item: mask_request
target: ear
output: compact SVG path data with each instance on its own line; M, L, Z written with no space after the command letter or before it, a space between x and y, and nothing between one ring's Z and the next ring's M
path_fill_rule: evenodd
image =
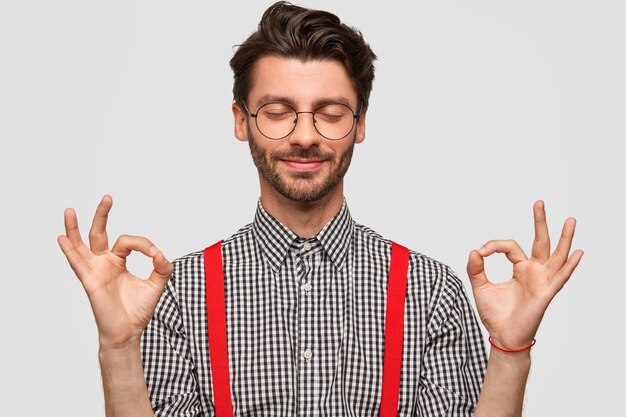
M237 102L233 102L232 106L232 110L234 119L234 134L237 139L241 141L247 141L249 136L247 118L247 113Z
M364 141L365 137L366 118L367 108L362 108L360 116L358 120L357 118L356 128L356 132L355 143L360 143Z

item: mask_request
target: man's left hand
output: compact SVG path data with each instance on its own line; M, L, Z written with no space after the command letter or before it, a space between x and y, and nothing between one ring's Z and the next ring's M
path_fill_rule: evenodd
M537 201L534 205L535 235L530 260L515 240L491 240L478 250L474 250L470 253L467 267L479 315L494 344L504 349L514 350L529 346L534 338L543 316L550 302L566 283L583 256L583 251L579 249L569 255L576 224L575 218L569 218L565 221L556 250L550 256L550 241L543 201ZM496 253L504 253L513 264L513 277L509 281L494 284L488 280L484 268L484 258Z

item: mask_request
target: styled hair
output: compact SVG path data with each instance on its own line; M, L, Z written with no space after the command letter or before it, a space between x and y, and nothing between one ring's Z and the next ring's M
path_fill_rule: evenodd
M279 1L268 8L264 13L258 25L258 30L249 36L237 49L230 62L234 75L233 95L236 102L240 104L245 101L251 88L254 66L260 58L270 55L288 58L295 58L305 62L312 60L336 60L344 66L352 81L360 102L360 107L367 108L374 78L374 62L377 57L366 42L358 29L344 25L336 15L325 11L309 9L293 5L284 1Z

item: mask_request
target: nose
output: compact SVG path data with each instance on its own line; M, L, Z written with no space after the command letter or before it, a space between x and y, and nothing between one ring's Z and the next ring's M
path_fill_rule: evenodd
M311 112L298 112L297 117L297 122L294 130L288 137L290 144L294 145L298 145L304 148L317 145L321 142L322 138L315 128L314 124L313 113Z

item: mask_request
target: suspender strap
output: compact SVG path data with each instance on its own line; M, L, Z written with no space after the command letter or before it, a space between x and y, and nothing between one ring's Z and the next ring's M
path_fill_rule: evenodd
M409 258L409 249L392 242L390 267L388 281L385 324L385 338L382 391L379 417L392 417L397 415L402 358L404 321L404 310ZM217 417L233 417L233 411L231 399L226 330L226 317L221 246L222 240L204 250L204 260L206 287L207 322L215 408Z
M379 417L388 417L397 416L402 359L404 320L404 310L409 258L409 252L407 248L392 242L390 267L387 292L385 327L385 339L383 373L382 391L380 411Z
M205 285L210 359L211 366L215 409L217 417L233 417L233 412L231 398L228 359L226 331L226 317L224 287L224 280L221 248L222 240L204 250L204 262L206 286Z

